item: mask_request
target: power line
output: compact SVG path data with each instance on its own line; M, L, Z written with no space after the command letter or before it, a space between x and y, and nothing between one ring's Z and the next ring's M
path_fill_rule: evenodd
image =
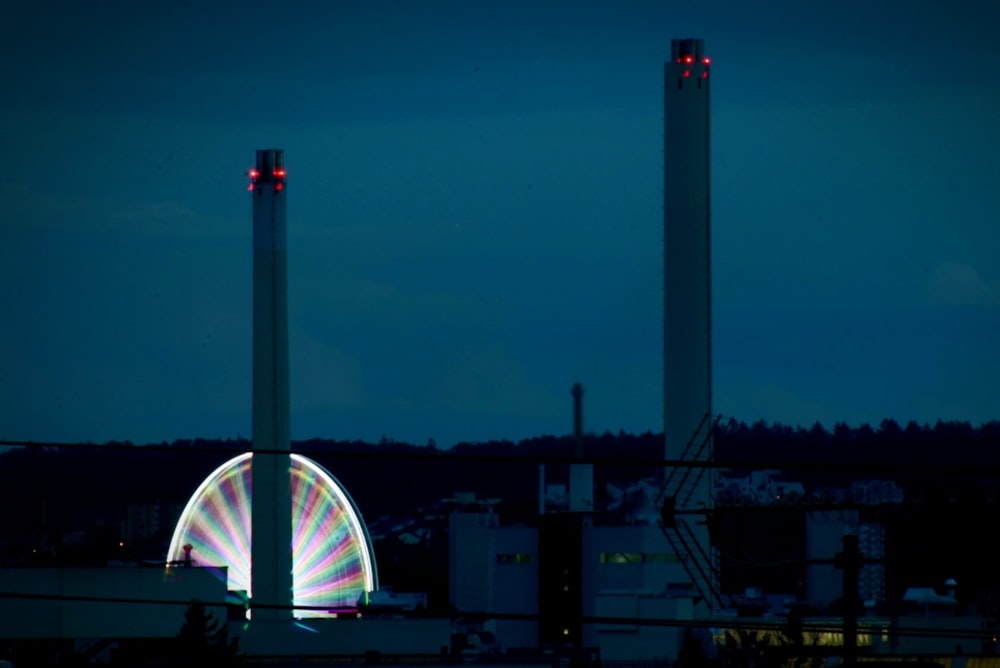
M678 628L782 632L789 631L789 622L773 622L733 617L704 618L691 620L591 615L582 615L581 622L589 624ZM941 627L904 625L894 620L861 617L858 632L875 632L900 637L933 637L963 639L990 639L994 631L986 629L958 629ZM0 599L25 600L75 603L104 603L137 605L189 606L194 599L170 599L59 594L39 594L19 592L0 592ZM489 619L523 621L540 621L540 613L513 613L463 610L440 615L431 612L399 610L385 613L378 612L368 615L377 618L381 616L423 619ZM840 633L843 629L842 623L827 618L810 624L806 617L801 623L802 633ZM279 610L329 612L329 606L252 603L251 608ZM233 602L196 599L207 607L230 607ZM366 609L359 607L358 611L364 618Z

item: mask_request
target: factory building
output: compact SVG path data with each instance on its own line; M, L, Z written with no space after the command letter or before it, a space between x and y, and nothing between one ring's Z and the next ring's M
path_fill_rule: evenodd
M665 619L692 619L701 600L688 576L680 555L673 549L663 529L644 516L608 526L595 521L592 465L575 461L569 464L569 490L545 483L543 466L539 478L539 515L531 525L505 525L491 506L456 509L449 515L449 601L458 618L486 619L501 651L544 649L574 655L598 652L604 660L675 659L682 637L681 629L658 626L653 622ZM582 458L582 386L573 385L576 458ZM560 498L546 499L552 491Z
M484 511L454 511L449 518L449 598L456 615L491 619L489 628L503 651L542 647L568 652L599 649L603 660L631 660L675 657L681 638L679 629L640 624L633 620L693 619L700 599L687 576L679 555L673 551L661 528L651 524L596 526L589 514L568 512L545 513L534 525L504 525L498 512Z
M453 514L450 525L452 604L457 609L502 615L537 614L537 623L496 619L497 639L502 646L537 645L575 651L599 650L604 660L677 658L682 630L638 623L634 620L689 619L705 615L720 605L716 567L704 514L712 508L712 478L709 468L681 467L665 471L663 501L681 513L659 524L649 522L620 526L595 525L592 469L588 463L570 463L567 509L546 513L544 480L539 482L540 512L536 527L504 527L494 513ZM664 73L664 419L666 459L708 462L712 454L710 250L709 91L710 62L701 39L674 39ZM581 386L573 386L576 457L580 457L582 433ZM516 588L522 591L515 601L506 591ZM526 592L538 591L534 602Z

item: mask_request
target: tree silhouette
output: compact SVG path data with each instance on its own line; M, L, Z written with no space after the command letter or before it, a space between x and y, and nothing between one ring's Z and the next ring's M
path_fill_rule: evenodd
M238 639L230 639L227 627L216 619L206 608L202 601L193 599L185 613L185 621L177 637L176 648L176 665L195 665L234 666L239 665L237 653Z
M804 628L801 613L794 611L790 614L785 626L780 630L771 632L751 629L731 629L726 631L724 641L719 648L719 656L715 665L721 668L822 668L826 659L805 642L808 631ZM812 637L812 643L816 643L816 638Z
M684 632L679 650L677 662L678 668L715 668L720 664L712 649L712 640L710 634L706 635L704 629L687 628Z

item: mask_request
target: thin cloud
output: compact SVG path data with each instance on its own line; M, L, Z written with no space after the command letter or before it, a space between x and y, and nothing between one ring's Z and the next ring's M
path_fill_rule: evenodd
M934 304L964 306L1000 306L1000 282L987 280L973 265L966 263L946 262L938 265L928 279L927 292L930 299Z

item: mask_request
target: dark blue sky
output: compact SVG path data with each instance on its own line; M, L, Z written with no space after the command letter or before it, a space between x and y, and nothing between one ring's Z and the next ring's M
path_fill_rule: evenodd
M713 60L712 125L715 405L724 415L797 424L996 419L1000 394L1000 190L997 186L1000 106L1000 5L990 2L879 1L804 2L425 2L314 2L4 3L0 11L0 141L6 165L0 184L0 438L151 441L250 434L250 206L245 174L257 148L285 148L288 170L293 436L452 442L569 432L572 382L584 383L588 430L661 431L662 66L672 37L703 36Z

